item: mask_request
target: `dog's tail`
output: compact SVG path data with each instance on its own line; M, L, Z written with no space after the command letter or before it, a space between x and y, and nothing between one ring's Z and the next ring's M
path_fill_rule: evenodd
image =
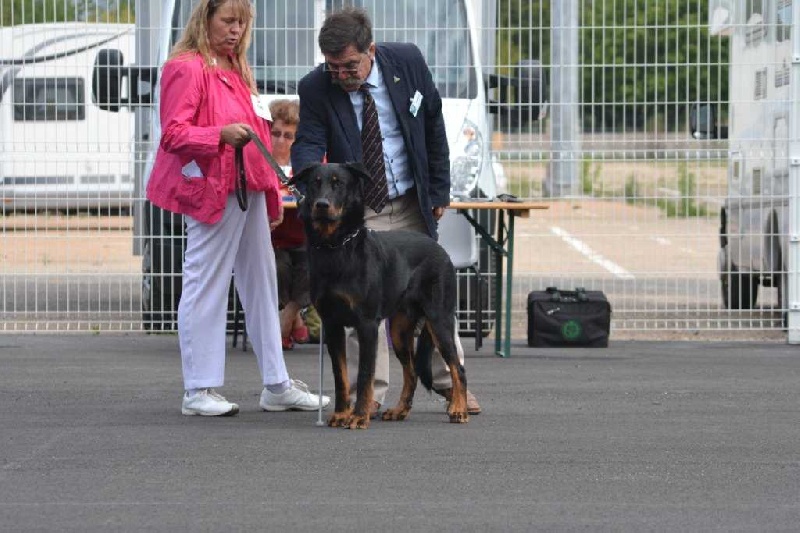
M423 327L420 335L418 339L415 355L415 371L423 386L428 390L432 390L433 385L432 368L432 356L434 347L433 342L427 327Z

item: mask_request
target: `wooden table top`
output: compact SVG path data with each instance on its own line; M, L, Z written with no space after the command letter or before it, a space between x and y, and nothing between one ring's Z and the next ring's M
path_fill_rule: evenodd
M486 210L504 210L513 211L516 215L524 217L528 216L530 210L542 210L549 209L549 205L541 202L522 201L518 202L490 201L453 201L447 208L461 210L465 209ZM296 208L296 202L283 202L284 207L289 209Z
M549 209L549 205L541 202L521 201L516 202L500 201L453 201L449 206L450 209L454 209L463 210L467 209L478 210L504 210L509 212L513 215L523 218L529 218L531 210L542 210Z

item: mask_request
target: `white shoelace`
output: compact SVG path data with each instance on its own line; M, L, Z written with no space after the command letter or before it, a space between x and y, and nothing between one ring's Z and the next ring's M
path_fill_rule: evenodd
M307 384L300 380L298 380L292 379L291 382L292 386L306 393L310 393L310 390Z
M227 402L226 398L219 394L216 390L212 388L208 388L207 390L206 388L206 393L213 398L220 401Z

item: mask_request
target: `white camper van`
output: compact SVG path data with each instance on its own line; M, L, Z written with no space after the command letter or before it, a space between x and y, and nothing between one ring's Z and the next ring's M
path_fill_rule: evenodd
M133 190L131 155L133 132L131 114L127 109L116 113L99 108L92 92L92 76L98 52L101 48L113 47L125 51L126 60L135 61L133 25L115 24L54 23L21 25L0 28L0 200L3 210L130 208Z
M495 173L489 157L491 126L485 82L488 75L481 63L481 40L478 17L495 17L494 1L467 0L254 0L255 13L250 58L262 99L296 98L297 82L323 60L317 45L317 35L326 13L345 4L364 7L372 17L375 41L403 41L415 43L425 56L442 97L447 136L450 144L452 190L453 197L493 199L496 193ZM142 199L160 133L157 111L157 73L188 20L194 0L146 0L137 3L136 35L138 60L136 69L100 68L96 73L102 84L118 79L121 71L129 98L109 101L103 105L126 106L134 110L136 127L135 168L135 196ZM184 241L182 219L141 202L134 209L135 244L134 251L143 255L143 283L142 300L145 329L173 329L181 286L181 272ZM466 325L465 315L477 316L470 311L470 291L464 288L459 301L462 331L476 330L475 324ZM490 254L484 250L480 268L485 271L492 269ZM482 223L492 232L493 217L483 214ZM491 309L487 309L486 320L479 329L488 334ZM495 83L509 86L509 80L490 75Z
M696 105L692 113L692 134L699 139L728 139L728 177L727 198L721 211L719 265L723 307L736 310L755 308L760 287L777 287L778 306L786 318L790 238L789 201L791 194L790 133L792 110L800 98L797 87L792 85L794 62L792 50L793 26L792 16L793 0L710 0L709 32L721 39L729 38L729 97L727 102L713 102ZM728 112L727 126L718 125L725 106Z

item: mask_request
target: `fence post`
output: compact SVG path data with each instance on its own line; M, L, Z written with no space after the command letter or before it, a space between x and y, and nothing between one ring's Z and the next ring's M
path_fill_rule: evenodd
M788 285L784 305L787 309L788 327L788 343L793 344L800 344L800 274L798 270L800 266L800 32L800 9L792 9L792 59L791 82L791 115L789 127L789 155L790 159L789 172L789 244L787 270L787 281Z
M551 15L551 79L550 102L551 118L550 122L551 138L551 160L544 186L544 195L551 197L577 196L580 192L580 137L579 122L580 102L579 81L580 73L578 53L579 47L579 20L577 0L565 0L553 4Z

